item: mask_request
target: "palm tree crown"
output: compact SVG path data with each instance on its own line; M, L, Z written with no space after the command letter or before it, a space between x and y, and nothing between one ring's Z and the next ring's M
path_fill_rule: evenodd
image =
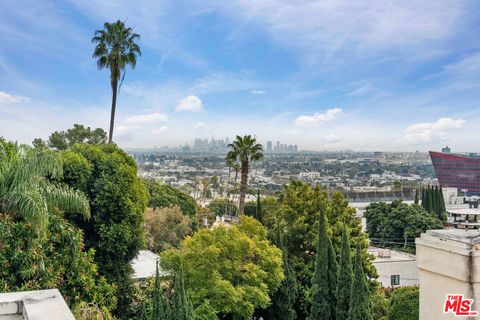
M103 30L96 30L91 42L96 43L93 55L97 60L97 65L99 69L109 68L110 72L110 78L112 90L112 106L110 127L109 136L109 143L112 142L114 119L115 114L117 93L120 80L120 86L125 74L126 65L130 65L134 69L137 62L137 57L141 55L141 50L136 42L141 36L133 32L133 28L125 26L124 22L118 20L112 24L105 21Z
M239 210L239 215L243 215L245 200L245 195L247 187L248 179L249 165L250 161L260 161L263 157L263 148L261 144L257 143L256 139L250 135L240 136L237 135L235 140L227 146L231 149L228 153L226 159L228 163L235 163L235 161L239 161L241 166L241 176Z
M38 151L27 146L8 143L0 140L0 213L9 214L30 221L37 232L41 233L48 224L48 218L52 209L56 208L74 213L78 213L88 218L90 214L88 201L84 195L65 186L48 182L47 177L54 179L62 176L62 162L54 154L48 151Z

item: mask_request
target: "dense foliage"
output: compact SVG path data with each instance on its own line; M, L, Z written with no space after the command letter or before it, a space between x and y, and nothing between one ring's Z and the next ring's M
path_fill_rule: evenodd
M354 275L351 293L350 298L350 306L347 320L372 320L371 308L370 295L365 275L363 269L361 258L361 249L358 245L354 259L353 270Z
M361 244L363 248L367 248L367 239L366 234L362 232L360 222L355 216L355 210L348 205L348 203L339 192L329 196L327 192L319 187L313 187L303 182L291 181L284 189L277 199L267 198L262 201L263 220L270 233L279 225L284 241L285 249L289 255L290 263L297 277L299 292L299 297L296 304L296 310L299 318L306 319L310 311L311 283L312 276L314 272L316 247L318 240L318 231L320 216L320 212L325 212L327 232L331 239L336 256L340 255L343 229L345 225L352 247ZM362 249L362 264L367 275L371 278L376 277L376 271L370 262L372 258L366 251Z
M325 217L323 211L320 216L317 247L316 249L315 268L312 279L312 287L311 310L309 317L310 320L323 319L335 319L336 309L337 273L338 265L336 259L331 240L327 233Z
M391 296L388 314L388 320L415 320L419 319L419 287L403 287L394 290Z
M339 259L339 268L337 282L337 295L336 316L336 320L345 320L348 318L348 314L350 307L350 302L351 290L353 282L353 274L351 256L351 251L349 238L345 227L342 233L342 241L340 254Z
M191 217L195 216L198 210L198 206L196 202L192 197L185 193L167 184L163 184L150 179L146 179L145 182L149 194L148 207L155 208L162 208L174 206L178 206L183 214L187 215Z
M64 164L64 177L61 181L76 189L81 190L89 199L91 210L91 219L87 221L80 220L74 216L69 216L70 220L84 230L86 247L95 249L95 260L99 267L100 273L106 277L108 281L116 285L118 304L116 314L125 317L130 313L133 286L131 278L132 271L130 263L144 243L143 230L142 226L147 199L147 193L143 183L137 176L135 161L115 145L76 145L61 154Z
M381 202L377 203L373 203L368 206L365 212L364 217L366 218L369 237L373 243L386 247L397 248L401 247L412 250L414 249L414 244L408 240L419 236L428 229L437 229L442 228L442 223L437 216L426 211L420 205L409 205L400 201L394 201L390 204Z
M36 233L42 233L48 222L50 211L56 208L62 209L74 214L80 214L80 219L89 218L90 210L88 202L84 195L73 189L53 183L47 178L58 178L62 176L62 164L54 153L47 150L36 150L24 145L19 145L6 142L0 139L0 212L24 219L32 223Z
M148 249L157 253L170 249L179 247L182 240L192 232L191 225L191 219L183 214L178 207L170 207L153 210L151 207L147 209L145 224L145 230L147 241Z
M74 127L69 129L65 131L56 131L51 134L46 142L38 138L33 140L32 144L37 148L47 147L54 148L58 150L63 150L67 149L75 144L105 144L107 140L107 136L105 131L100 128L92 129L83 125L78 124L74 124Z
M94 252L91 250L84 252L81 232L62 218L58 212L49 214L45 237L39 237L35 235L34 222L22 219L16 219L8 215L0 214L0 292L35 290L50 288L58 288L69 305L73 308L80 304L85 303L93 304L106 313L115 307L116 301L114 288L108 284L106 280L98 274L98 270L93 260Z
M440 221L445 221L447 217L445 204L443 196L442 188L437 186L432 187L430 185L422 190L422 200L421 204L424 209L428 212L433 214L437 216Z
M213 214L216 216L222 216L226 214L228 215L232 215L236 216L238 212L238 206L232 201L228 199L222 198L218 198L213 200L209 203L207 207L211 212Z
M266 308L270 302L270 294L276 290L284 278L282 267L282 257L281 250L271 244L267 239L267 232L263 226L253 218L244 216L238 225L222 226L212 229L202 229L184 240L180 250L169 250L162 255L162 263L166 269L178 270L181 266L185 275L185 285L196 309L196 315L208 319L206 314L231 315L236 319L250 319L256 308Z

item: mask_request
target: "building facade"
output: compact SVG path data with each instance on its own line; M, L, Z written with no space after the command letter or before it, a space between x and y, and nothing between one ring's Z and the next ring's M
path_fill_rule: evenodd
M480 290L480 234L478 230L442 229L444 230L429 230L416 239L416 254L419 277L420 298L419 305L419 320L460 319L479 319L476 315L469 316L464 314L459 318L459 312L463 311L455 306L455 301L451 297L462 297L462 299L473 299L469 311L479 312Z
M430 155L439 184L443 187L457 188L462 191L465 191L467 195L480 195L480 157L474 157L429 151Z

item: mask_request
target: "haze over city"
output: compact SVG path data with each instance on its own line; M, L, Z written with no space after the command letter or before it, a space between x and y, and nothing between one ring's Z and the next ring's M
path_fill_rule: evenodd
M195 138L223 138L248 133L256 135L260 141L277 140L309 150L352 150L425 151L448 145L455 151L478 151L480 53L478 28L480 5L477 1L416 1L388 2L355 1L346 5L340 1L313 2L307 1L231 1L225 2L203 1L2 1L0 15L0 39L5 44L0 51L0 136L29 144L35 137L46 138L52 131L69 129L75 122L107 130L111 95L107 72L99 71L92 61L92 31L113 18L127 21L141 36L142 56L133 72L129 68L118 99L115 143L128 148L192 144Z

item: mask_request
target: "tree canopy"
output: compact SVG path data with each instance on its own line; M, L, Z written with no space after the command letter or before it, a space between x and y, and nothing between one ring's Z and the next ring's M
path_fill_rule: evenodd
M310 312L311 278L314 271L316 247L318 240L318 228L320 217L320 212L324 211L327 223L327 232L331 239L336 256L340 255L344 225L349 236L352 249L358 244L362 244L362 264L367 275L371 278L376 278L376 269L371 265L372 256L367 253L367 236L361 229L360 221L355 216L355 209L351 208L340 193L330 195L324 190L317 186L313 187L308 184L297 181L291 181L278 196L276 200L269 198L262 200L264 226L265 225L271 234L278 228L282 231L285 249L288 253L292 267L295 272L299 289L299 297L295 307L299 318L306 318Z
M196 201L189 195L182 191L171 186L167 184L157 182L151 179L144 180L147 187L149 196L148 203L148 207L155 208L162 208L174 206L178 206L183 214L192 217L196 215L198 208Z
M131 278L132 270L130 264L131 260L136 256L140 248L144 246L144 239L142 226L147 202L147 192L142 180L138 177L135 163L133 159L115 145L77 145L61 153L64 166L64 176L61 182L65 183L71 187L83 191L89 200L91 211L91 219L87 221L80 220L74 216L68 215L68 218L82 229L85 235L85 241L86 247L95 249L95 260L99 267L99 271L112 283L117 286L117 293L118 305L116 315L128 316L130 311L133 287Z
M170 249L179 247L183 239L192 232L191 223L191 219L183 214L178 207L170 207L153 210L151 207L147 209L145 224L145 228L148 248L152 251L158 253Z
M414 320L419 319L419 287L402 287L394 290L392 294L390 299L390 303L388 313L388 320Z
M58 150L63 150L67 149L71 147L75 144L105 144L107 140L107 135L105 131L100 128L92 129L83 125L79 124L74 124L74 127L69 129L65 131L56 131L51 134L46 142L39 138L34 139L32 143L36 148L47 147L54 148Z
M437 229L442 228L442 223L437 216L426 211L420 206L415 204L409 205L400 201L394 201L389 204L381 202L370 204L367 208L364 215L367 222L367 231L372 242L383 246L395 248L410 246L413 251L414 245L407 240L420 236L421 233L429 229Z
M270 243L267 239L267 232L263 226L252 217L243 216L238 225L226 226L220 226L213 229L202 229L184 240L180 249L166 251L162 256L162 263L165 268L174 270L181 265L184 271L185 279L185 285L191 298L197 314L201 317L204 312L214 311L218 316L231 315L236 319L251 319L255 308L266 308L270 302L270 294L276 290L284 278L282 267L282 254L280 249ZM209 308L204 308L207 303Z

